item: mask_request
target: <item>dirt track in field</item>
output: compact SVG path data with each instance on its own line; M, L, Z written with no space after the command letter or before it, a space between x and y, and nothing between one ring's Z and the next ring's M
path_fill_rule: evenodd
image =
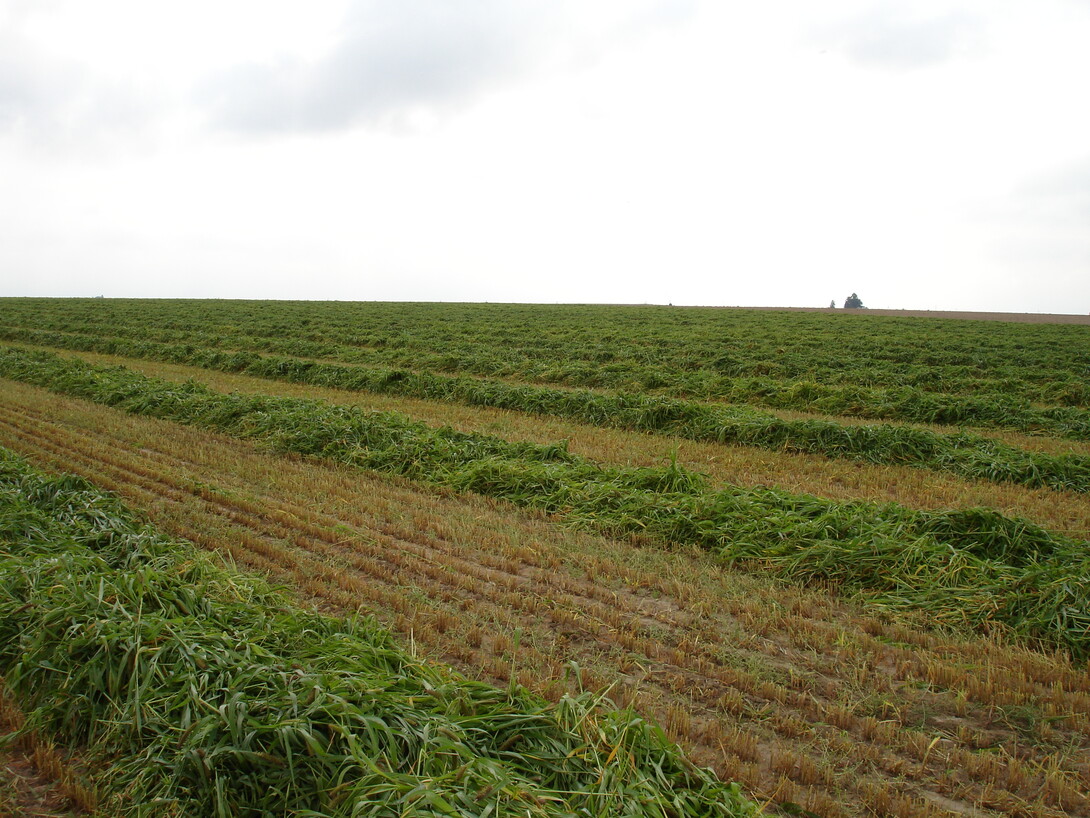
M25 719L12 700L2 679L0 679L0 735L4 740L0 747L0 818L76 818L89 815L95 798L88 791L68 786L74 779L67 763L60 752L51 746L39 742L33 733L14 739L8 738L24 726Z
M459 496L310 460L271 455L232 439L66 399L31 387L0 381L0 441L44 466L82 474L142 509L162 528L223 553L292 587L319 606L336 612L370 610L420 650L497 683L514 679L553 698L576 683L596 690L613 685L611 696L657 718L697 759L767 799L794 802L820 816L1089 815L1090 677L1059 657L1045 657L988 641L948 639L871 616L816 590L784 588L758 577L726 572L703 553L678 553L566 531L545 520L481 498Z

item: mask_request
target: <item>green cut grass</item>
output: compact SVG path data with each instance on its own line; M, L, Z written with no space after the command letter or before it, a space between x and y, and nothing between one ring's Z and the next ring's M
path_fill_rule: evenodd
M1031 640L1062 647L1081 659L1090 656L1090 552L1086 544L983 508L924 513L893 504L842 503L770 489L733 487L713 492L701 477L672 463L660 468L606 467L569 453L563 445L541 446L429 427L393 413L373 413L312 400L221 394L195 383L178 384L142 376L121 367L97 367L47 354L10 351L0 355L0 375L140 414L176 421L255 441L281 451L324 457L364 468L505 499L605 533L648 536L660 541L699 545L729 563L746 562L797 580L831 582L857 594L876 606L927 611L934 623L961 628L1004 629Z
M0 669L27 716L26 727L90 754L106 804L116 814L158 816L472 816L625 816L730 818L758 814L740 791L687 761L661 730L630 711L608 708L592 695L567 696L553 705L516 686L505 689L467 680L448 668L412 658L369 618L336 619L301 610L262 582L225 567L187 543L167 539L134 517L122 504L77 477L47 477L0 449Z
M801 452L878 464L913 466L975 479L1081 493L1090 492L1090 456L1031 452L972 433L945 434L923 429L887 424L856 425L816 419L787 420L748 406L726 406L630 392L610 394L586 390L561 389L404 370L351 366L255 353L37 331L0 331L0 337L18 337L52 346L166 362L309 385L512 410L564 418L603 427L667 434L691 440L753 447L776 451ZM795 395L816 393L818 386L801 382L791 388ZM1084 433L1090 437L1090 416Z

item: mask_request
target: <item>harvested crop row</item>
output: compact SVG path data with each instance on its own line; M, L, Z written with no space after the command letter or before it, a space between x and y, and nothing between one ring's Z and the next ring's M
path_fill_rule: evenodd
M9 554L0 564L4 593L0 603L0 658L9 684L28 711L28 725L112 758L110 782L119 811L137 815L157 803L164 814L197 815L306 811L312 815L385 815L410 809L421 814L478 816L482 810L504 814L565 815L587 809L596 814L738 816L755 812L738 792L688 763L656 729L631 712L599 710L592 698L564 698L552 706L514 687L505 692L410 658L369 621L331 619L303 612L260 583L217 567L184 544L168 540L137 521L115 500L73 477L46 478L5 452L0 453L1 533Z
M149 379L121 369L102 369L52 356L10 352L0 358L0 372L11 377L142 414L168 418L267 443L281 450L328 457L352 464L492 496L564 516L574 523L613 533L638 534L709 548L727 561L753 561L798 579L828 581L865 593L870 602L896 608L928 610L938 621L980 628L1000 623L1028 637L1062 645L1081 658L1090 651L1090 573L1085 545L981 508L930 514L892 505L842 504L766 489L707 490L698 477L676 466L657 469L607 468L576 457L557 446L539 447L427 427L390 414L365 413L320 402L219 394L193 383L181 385Z
M0 336L55 347L149 359L316 386L491 407L565 418L604 427L661 433L692 440L757 447L777 451L802 452L874 463L916 466L968 478L1084 493L1090 490L1090 457L1073 454L1054 455L1026 451L972 433L940 434L929 430L893 425L856 425L816 419L788 420L747 407L726 407L634 393L606 394L582 390L565 390L419 372L358 367L249 353L57 333L6 330ZM1075 435L1090 438L1090 418L1087 414L1085 430Z
M842 386L806 380L792 381L755 377L715 377L715 384L668 389L641 384L601 384L580 379L542 377L529 379L537 383L559 383L567 385L621 388L621 394L660 394L757 405L777 409L916 423L964 425L1090 440L1090 412L1083 408L1038 405L1003 394L975 393L964 395L937 394L905 386ZM183 336L182 343L153 342L142 328L130 338L118 337L125 329L117 327L104 328L107 334L79 333L7 326L0 329L0 338L11 341L140 357L159 357L165 348L171 360L180 361L203 349L212 349L241 367L250 363L245 353L277 352L291 359L308 359L351 364L359 363L359 354L320 345L312 349L295 341L273 342L234 337L220 338L199 334ZM390 362L365 360L367 367L376 368L386 363L416 371L436 370L482 377L505 376L505 371L451 368L425 358L414 359L402 354ZM517 386L506 381L498 381L513 389Z
M499 553L475 557L491 571L498 570L505 580L490 575L489 583L505 582L517 575L520 583L527 580L527 565L549 578L548 590L540 593L552 601L569 592L584 600L593 599L625 614L624 606L618 609L618 592L583 583L569 588L565 575L556 575L557 563L539 554L534 548L513 546L506 538L496 541L496 532L486 529L463 535L446 545L448 526L439 511L414 515L410 524L392 527L389 521L378 522L359 516L358 475L353 472L322 473L323 492L338 500L339 516L326 521L334 541L338 531L333 519L348 519L368 530L377 529L379 544L356 545L354 554L375 549L374 554L389 558L409 540L420 538L425 531L428 550L449 548L451 556L463 551L469 542L494 544ZM1033 701L1056 701L1062 710L1090 713L1090 678L1081 670L1066 668L1052 656L1021 653L1013 660L989 642L961 642L955 651L949 644L923 631L891 624L880 619L870 619L865 626L866 633L882 636L881 652L884 656L893 650L886 642L894 641L911 647L897 650L896 664L906 663L923 652L950 659L959 664L985 663L993 670L1002 667L1015 673L1001 678L988 693L988 702L996 702L996 696L1007 695L1002 704L1024 704ZM94 455L96 448L118 445L83 437L73 438L73 432L54 425L51 413L36 409L20 400L16 411L0 407L0 425L8 430L9 441L21 439L21 446L48 447L55 433L61 432L56 446L57 464L69 463L77 450L83 451L89 473L117 466ZM791 618L799 630L812 631L800 644L809 644L812 636L827 638L841 632L842 622L833 626L835 603L810 597L805 604L793 601L788 608L806 613L805 620ZM178 502L193 493L212 503L227 502L221 511L229 517L248 504L237 492L219 493L199 482L175 486ZM259 517L301 526L310 516L305 505L298 505L281 494L263 504ZM650 577L615 562L591 570L595 576L610 577L625 586L644 588ZM227 467L219 460L187 456L183 445L170 453L169 463L186 466L191 475L209 471L211 462ZM161 480L161 471L153 466L129 466L119 479L118 490L141 483L146 479ZM937 676L920 665L912 679L934 685L940 683ZM230 438L217 436L203 446L218 453L231 443ZM655 614L645 609L646 600L629 613L639 619L655 618ZM156 463L148 439L141 448L142 462ZM971 687L979 687L980 676L973 676L961 690L972 699ZM416 491L406 503L418 507L425 501ZM690 603L684 585L669 590ZM1086 694L1085 700L1063 701L1064 694ZM1032 684L1018 683L1019 675L1035 680ZM671 626L676 615L657 623ZM385 493L394 491L393 485L383 482ZM819 668L822 673L832 672L834 666ZM252 463L240 468L251 471L257 467ZM620 628L619 621L610 620L611 627ZM298 534L283 534L289 541ZM737 635L743 644L748 640L744 635ZM704 635L701 640L721 641ZM818 622L827 622L828 626L818 627ZM558 535L566 541L570 534ZM648 555L646 549L634 553ZM873 649L879 644L868 640ZM129 423L140 422L130 416ZM269 508L283 509L279 514ZM728 604L719 599L717 606Z
M450 427L462 432L484 434L541 445L564 441L572 453L599 463L618 466L656 466L673 460L690 471L706 476L709 486L773 486L793 494L814 495L841 502L895 503L924 511L979 507L996 509L1007 516L1028 519L1049 530L1080 540L1090 539L1090 506L1083 495L980 481L966 481L916 468L834 460L820 456L686 441L664 435L617 430L528 413L409 398L385 396L302 385L187 366L84 352L60 354L101 366L122 366L150 377L181 383L195 381L219 392L315 399L368 411L385 411L406 415L433 427ZM1065 452L1067 444L1054 440ZM1013 445L1030 445L1026 439Z
M647 672L637 691L642 712L655 712L692 746L715 749L718 736L725 744L714 764L723 773L824 815L863 814L905 796L905 781L914 782L900 815L947 815L919 797L929 791L979 806L1043 817L1083 813L1070 770L1081 764L1064 720L1041 722L1030 746L1013 734L997 748L1005 709L1038 707L1047 695L1067 717L1089 709L1073 693L1087 677L1061 660L1004 649L992 642L957 642L872 619L845 620L845 609L817 594L755 585L728 598L704 598L699 577L713 578L720 572L694 566L694 578L670 579L683 555L643 552L659 566L637 571L620 560L641 559L639 551L612 543L613 561L600 563L593 538L555 533L541 522L530 522L522 542L508 539L506 518L478 499L441 498L316 462L277 459L251 452L239 442L56 398L13 384L11 399L34 400L40 412L9 415L26 433L18 447L39 452L43 443L56 438L55 463L70 462L89 477L117 481L127 495L173 525L201 532L211 547L225 548L349 611L365 600L418 644L429 644L490 675L539 676L526 671L574 656L597 679ZM624 650L590 660L609 637L627 646L626 633L605 619L597 598L639 623L632 635L661 640L660 646L633 665ZM558 629L518 613L540 596L561 601L568 594L572 602L557 604L564 642L548 648ZM397 555L395 575L362 575L372 569L356 558L387 554ZM947 712L960 726L956 735L913 719ZM723 673L735 692L718 702L701 699ZM797 663L789 675L765 676L788 655ZM906 684L879 685L894 668L904 667ZM575 569L602 585L569 583ZM1058 753L1046 761L1043 746L1049 733ZM459 574L480 577L480 583L451 585ZM869 711L866 701L890 702L885 713ZM86 444L73 437L71 423L87 430ZM560 546L576 561L569 565L555 561ZM1048 781L1037 778L1039 764L1050 769ZM451 559L457 570L434 573ZM681 607L661 605L676 593ZM888 644L920 644L913 652ZM669 698L655 707L656 689ZM762 654L770 666L757 674ZM856 691L864 679L871 692Z
M826 398L864 403L874 408L903 401L928 411L978 411L1003 423L1002 410L1032 404L1087 407L1090 389L1082 375L1090 353L1090 334L1080 326L994 324L955 320L882 317L878 315L619 306L341 303L22 299L3 302L9 325L116 335L134 339L236 348L355 363L517 379L525 381L667 393L677 396L714 396L754 388L751 402L759 402L765 389L780 391L794 381L832 387Z
M443 574L456 585L474 577L490 587L521 592L507 605L526 606L536 619L553 613L541 610L535 599L548 599L554 604L579 599L583 607L582 620L598 622L619 633L633 622L652 620L655 628L674 628L679 616L676 612L664 619L646 608L646 599L629 610L615 591L584 583L573 584L562 574L556 575L556 564L531 549L519 548L513 554L479 555L472 564L461 561L466 542L447 541L442 520L423 515L418 521L426 533L413 526L392 528L386 521L368 542L356 542L351 552L355 568L382 574L385 579L405 569L412 573L414 586L435 567L426 558L437 551L444 553L452 570ZM375 524L357 515L358 499L345 493L340 518L322 517L282 496L256 504L234 493L223 494L199 484L189 485L164 481L151 450L141 450L143 465L122 467L95 455L97 443L67 431L52 445L52 424L47 416L23 406L17 413L0 407L0 426L23 447L53 452L59 464L80 463L87 473L104 476L118 469L115 485L119 491L143 486L154 495L182 503L194 493L227 520L253 513L262 534L293 543L303 536L339 546L343 532L337 522L342 518L370 531ZM1056 704L1056 713L1090 713L1090 678L1080 671L1066 671L1053 657L1043 657L1031 668L1024 653L1011 665L1002 653L989 653L988 644L966 643L950 654L948 645L941 654L962 663L985 662L991 675L1000 666L1016 672L987 685L986 702L1019 705L1032 702ZM921 652L934 649L935 639L920 631L895 627L873 619L866 623L866 631L914 646L912 650L895 651L883 643L880 651L886 663L916 667L914 674L904 679L945 685L933 671L915 662ZM810 646L812 638L829 639L842 627L819 627L822 612L812 598L805 605L806 619L794 619L797 630L810 632L798 644ZM626 569L622 564L595 568L595 575L604 572L638 588L648 583L647 577ZM208 463L173 453L168 460L176 467L182 463L193 475L208 469ZM973 675L959 689L972 700L985 680ZM354 482L346 475L326 489L336 498ZM689 639L708 644L721 644L724 639L708 632ZM752 641L750 635L734 634L731 643L740 647ZM469 536L472 541L494 539L494 531ZM834 673L835 665L811 667L822 674ZM1090 717L1084 723L1076 718L1075 726L1090 732ZM1033 684L1020 683L1018 677L1030 674ZM690 625L701 622L700 617L685 615ZM419 565L407 564L406 557L424 561ZM324 547L311 539L312 550ZM370 560L384 564L375 569ZM873 650L879 643L867 640ZM535 566L528 575L526 565ZM410 544L421 539L420 547Z

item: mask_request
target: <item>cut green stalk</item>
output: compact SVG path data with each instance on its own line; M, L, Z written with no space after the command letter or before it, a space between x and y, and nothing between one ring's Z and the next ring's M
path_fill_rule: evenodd
M977 628L1003 627L1030 639L1064 647L1078 658L1090 657L1090 551L1085 543L1053 534L1033 524L983 509L920 513L895 504L841 503L770 489L730 487L712 492L701 477L673 463L661 468L609 468L568 453L562 445L540 446L428 427L392 413L372 413L320 401L221 394L192 382L180 384L143 377L123 368L95 367L51 354L0 353L0 374L136 413L173 420L264 443L278 450L324 457L365 468L501 498L558 515L571 522L611 534L638 534L669 542L697 544L728 562L745 561L802 581L821 579L857 592L873 605L928 611L937 624Z
M119 502L76 477L47 478L0 449L0 669L27 715L26 727L83 749L100 768L108 808L121 815L209 816L214 815L385 816L574 815L731 818L757 814L737 788L694 766L653 726L631 711L612 710L590 695L564 698L554 706L517 687L503 690L465 679L448 668L410 658L371 619L335 619L300 610L266 584L228 569L186 543L169 540L134 518Z

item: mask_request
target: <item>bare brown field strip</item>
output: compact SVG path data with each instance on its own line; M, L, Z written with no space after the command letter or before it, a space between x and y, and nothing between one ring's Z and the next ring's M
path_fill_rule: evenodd
M12 740L6 739L0 747L0 818L73 818L95 814L97 799L95 793L81 783L76 760L69 758L51 744L43 740L32 730ZM11 736L24 727L25 717L11 697L4 681L0 678L0 736Z
M747 486L764 485L841 500L859 499L876 502L896 502L915 509L943 509L976 506L993 508L1007 515L1028 519L1054 531L1081 539L1090 539L1090 504L1079 494L963 479L917 468L873 465L810 455L688 441L665 436L608 429L519 412L311 387L211 371L193 367L90 354L62 353L90 361L123 365L144 374L171 380L192 379L221 391L312 398L374 410L399 412L432 425L538 443L568 440L572 452L608 464L660 465L676 451L679 463L708 475L713 481Z
M430 655L453 661L466 672L500 681L512 678L554 697L563 688L569 661L577 661L582 683L595 688L616 683L612 695L658 717L702 761L765 797L796 802L819 815L1089 815L1090 677L1061 657L1036 654L990 640L953 638L865 614L819 590L782 587L761 577L725 572L703 553L665 551L561 530L545 520L478 497L460 497L313 461L269 455L238 441L67 399L6 381L0 389L0 441L43 465L80 473L124 496L162 526L270 574L326 608L372 611Z

